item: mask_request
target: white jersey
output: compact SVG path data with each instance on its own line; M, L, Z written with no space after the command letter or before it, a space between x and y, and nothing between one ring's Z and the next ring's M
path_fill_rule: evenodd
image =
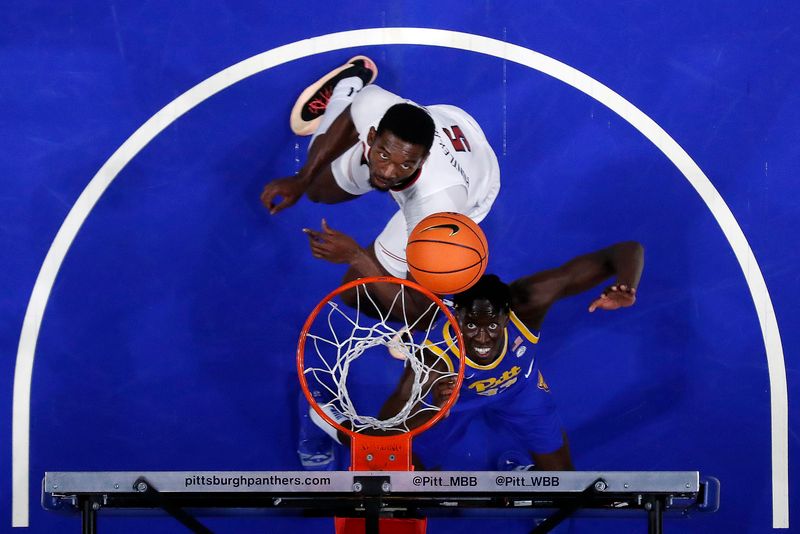
M447 211L464 213L478 223L486 216L499 191L499 168L496 156L476 121L465 111L451 105L432 105L425 108L433 119L436 128L434 141L429 156L413 179L397 188L393 188L390 193L400 206L400 213L396 214L376 241L376 253L383 266L396 276L406 277L405 248L408 235L420 220L433 213ZM369 169L366 163L367 137L371 128L376 127L387 110L397 103L414 103L374 85L369 85L356 94L351 104L350 113L360 141L331 164L332 170L338 185L350 194L360 195L373 190L369 182Z

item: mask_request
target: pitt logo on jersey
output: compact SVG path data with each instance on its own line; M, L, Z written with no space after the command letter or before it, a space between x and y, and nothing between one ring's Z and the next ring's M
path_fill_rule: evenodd
M478 395L492 396L517 382L517 378L521 371L520 366L514 366L504 372L498 377L491 377L473 382L469 385L469 389L473 389Z
M538 342L538 335L531 332L512 310L509 314L509 320L503 333L500 352L496 359L486 364L481 364L465 355L463 363L469 368L469 373L465 372L465 378L462 384L461 396L457 404L460 409L467 409L475 402L483 402L502 398L498 395L507 392L513 392L524 386L528 377L532 377L530 386L534 388L534 382L538 377L538 369L533 349ZM442 358L450 371L456 371L450 356L460 357L460 352L454 337L451 324L447 322L443 329L444 348L427 339L425 345L433 354ZM542 378L537 385L541 387L547 387Z

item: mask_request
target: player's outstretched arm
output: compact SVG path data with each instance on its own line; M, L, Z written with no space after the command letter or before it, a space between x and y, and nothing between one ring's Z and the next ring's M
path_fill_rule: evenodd
M333 122L327 132L317 137L310 148L306 162L295 176L280 178L272 181L265 186L261 195L261 201L271 214L275 214L293 205L306 193L313 202L330 203L339 203L355 197L341 189L336 183L330 168L332 162L358 141L358 135L352 120L348 106Z
M437 414L436 407L441 408L455 392L455 378L447 374L447 370L443 368L442 361L424 350L423 355L426 360L426 364L432 365L433 369L427 382L422 387L422 391L429 391L432 398L432 405L420 403L412 408L412 413L406 422L408 429L414 429L424 424ZM385 420L395 416L400 412L410 399L415 378L414 373L410 365L406 365L401 378L395 390L386 401L379 412L379 418Z
M326 220L322 219L320 231L304 227L303 232L308 236L310 248L314 257L334 263L345 263L358 268L363 277L384 276L385 274L371 258L366 249L362 247L350 236L342 232L333 229L327 224Z
M576 257L557 268L539 272L512 282L512 308L516 314L526 325L535 330L539 329L546 313L557 300L586 291L598 285L608 278L615 277L616 281L604 291L599 298L592 302L589 309L593 311L598 308L610 310L632 305L635 301L636 292L644 265L644 249L640 243L632 241L618 243L598 251Z
M390 276L388 272L380 265L371 248L363 248L350 236L342 232L332 229L323 218L320 231L304 227L303 231L308 236L310 248L314 257L334 263L347 264L351 267L345 277L345 281L369 277ZM432 312L430 299L415 291L409 291L406 295L404 316L402 318L414 323ZM387 313L395 299L399 287L395 284L375 284L372 289L377 300L382 306L381 313ZM348 301L348 293L341 295L349 305L355 305ZM369 315L375 311L363 310ZM419 324L425 324L423 319ZM410 273L406 276L411 279Z

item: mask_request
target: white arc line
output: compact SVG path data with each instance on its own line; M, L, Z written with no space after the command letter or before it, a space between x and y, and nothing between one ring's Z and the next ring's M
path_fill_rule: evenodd
M14 379L12 439L12 527L28 527L30 398L34 355L43 316L56 276L78 231L107 187L140 150L179 117L216 93L252 75L300 58L341 49L369 46L402 44L447 47L484 54L515 62L551 76L579 90L611 109L651 141L680 171L701 197L718 223L735 254L747 282L757 313L766 352L770 383L773 528L789 528L788 469L788 398L784 357L777 320L765 281L752 251L738 223L717 190L695 162L660 126L632 104L604 85L585 74L554 59L520 46L472 34L428 28L376 28L333 33L288 44L251 57L223 70L190 89L168 104L145 123L117 149L87 185L68 214L51 245L37 277L25 315L18 348Z

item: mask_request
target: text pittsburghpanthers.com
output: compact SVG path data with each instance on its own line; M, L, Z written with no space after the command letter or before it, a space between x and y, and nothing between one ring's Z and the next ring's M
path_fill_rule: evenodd
M327 486L331 484L331 477L305 477L272 475L261 477L241 475L228 475L224 474L216 475L206 475L200 475L188 476L184 478L184 484L186 488L195 487L244 487L249 488L258 487L291 486Z

